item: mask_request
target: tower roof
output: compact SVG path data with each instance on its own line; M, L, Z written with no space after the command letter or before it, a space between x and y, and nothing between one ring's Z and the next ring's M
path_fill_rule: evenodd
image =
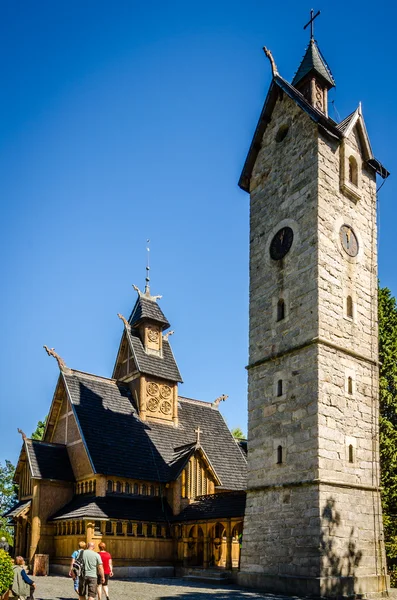
M301 63L293 79L292 84L295 88L309 73L317 74L327 83L329 88L334 87L335 83L333 76L316 42L313 38L310 41Z
M144 320L148 320L156 322L160 324L162 329L166 329L171 326L157 303L155 298L145 293L140 292L137 299L129 320L129 324L133 327L135 327Z

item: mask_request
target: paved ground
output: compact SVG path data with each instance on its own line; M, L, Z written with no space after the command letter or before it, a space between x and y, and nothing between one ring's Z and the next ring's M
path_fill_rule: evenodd
M218 585L187 582L181 579L149 579L145 580L111 580L109 587L110 600L159 600L173 598L180 600L205 600L209 599L226 600L235 600L239 599L250 600L264 599L269 600L293 600L286 597L262 594L240 589L236 586L228 585ZM35 600L77 600L71 581L68 577L49 576L49 577L36 577L36 585Z

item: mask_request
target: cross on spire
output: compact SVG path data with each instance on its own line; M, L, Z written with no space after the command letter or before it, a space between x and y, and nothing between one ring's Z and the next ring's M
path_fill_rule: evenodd
M196 430L195 428L196 438L196 443L199 444L200 442L200 434L204 432L200 429L200 428L199 426Z
M311 40L314 39L314 20L319 16L321 12L320 9L314 16L314 11L312 8L310 12L311 16L311 17L309 21L304 27L305 30L310 24L311 36Z

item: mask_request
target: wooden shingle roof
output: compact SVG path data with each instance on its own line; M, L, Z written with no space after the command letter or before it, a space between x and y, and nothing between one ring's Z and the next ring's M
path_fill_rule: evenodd
M112 379L107 379L75 371L63 374L69 396L85 442L94 469L97 473L135 479L164 482L171 482L179 475L184 458L179 449L196 441L195 429L199 426L202 431L200 444L224 488L230 490L246 489L246 460L230 432L220 412L208 403L179 398L178 412L179 422L178 427L160 422L145 422L140 419L128 387Z

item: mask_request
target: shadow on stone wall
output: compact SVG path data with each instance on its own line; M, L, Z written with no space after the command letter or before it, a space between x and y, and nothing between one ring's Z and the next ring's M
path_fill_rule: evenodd
M338 530L343 524L340 513L336 509L336 502L334 498L330 497L327 501L322 513L321 518L322 533L320 539L320 544L323 556L323 573L328 577L323 584L322 594L326 596L349 595L354 593L355 572L361 561L362 557L362 551L357 549L354 526L351 528L349 538L345 548L338 544Z

